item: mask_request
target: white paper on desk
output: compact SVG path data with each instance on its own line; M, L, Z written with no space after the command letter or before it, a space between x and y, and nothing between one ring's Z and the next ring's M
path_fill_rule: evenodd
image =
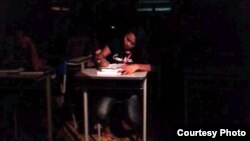
M103 69L101 70L97 70L97 75L121 75L121 69Z
M122 69L120 67L124 64L109 64L108 66L104 67L103 66L101 70L97 70L97 75L121 75L121 73Z
M101 68L103 69L117 69L121 68L124 64L118 64L115 63L111 64L107 65L109 66L103 67Z

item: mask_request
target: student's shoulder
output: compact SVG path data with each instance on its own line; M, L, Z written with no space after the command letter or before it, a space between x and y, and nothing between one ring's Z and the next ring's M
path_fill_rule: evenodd
M24 41L28 43L32 43L33 41L31 37L27 36L25 36L24 39Z

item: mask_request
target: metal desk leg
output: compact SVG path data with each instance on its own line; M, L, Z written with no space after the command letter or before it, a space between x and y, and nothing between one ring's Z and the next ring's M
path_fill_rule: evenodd
M18 128L17 115L17 108L15 105L14 114L14 136L16 141L18 140Z
M85 138L85 141L89 141L88 134L89 136L88 129L88 102L87 91L88 90L84 89L83 96L83 102L84 116L83 114L84 118L84 132L85 136L84 134Z
M146 141L147 131L147 80L146 77L143 83L143 141Z
M188 82L187 78L184 78L184 122L187 126L188 122L188 107L189 109L188 104L188 98L187 93L188 95L187 89L188 91L187 84L187 80Z
M51 79L49 74L46 78L46 97L47 101L46 99L47 105L47 117L48 123L47 122L48 126L47 124L48 128L47 126L48 141L52 141L53 140L52 129L52 116L51 101Z

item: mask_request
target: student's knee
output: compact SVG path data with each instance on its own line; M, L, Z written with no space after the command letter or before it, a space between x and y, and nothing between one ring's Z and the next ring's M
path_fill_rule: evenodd
M127 102L128 113L128 117L131 123L136 126L139 125L140 125L141 121L141 117L139 104L138 97L137 95L134 95L130 97Z
M134 102L138 102L138 96L137 95L133 95L128 99L128 103Z
M112 105L113 105L113 100L115 99L108 97L104 97L106 98L102 98L98 106L97 113L98 118L102 119L106 119L110 110Z

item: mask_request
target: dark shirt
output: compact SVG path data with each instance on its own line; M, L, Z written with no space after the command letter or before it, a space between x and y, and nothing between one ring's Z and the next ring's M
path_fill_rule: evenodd
M124 50L123 45L123 40L119 39L115 39L110 42L107 43L108 47L109 46L111 53L111 54L107 56L107 60L111 63L122 63L126 62L127 64L140 63L142 64L149 63L148 60L148 54L147 54L145 46L139 43L136 43L135 47L132 50L128 51Z

